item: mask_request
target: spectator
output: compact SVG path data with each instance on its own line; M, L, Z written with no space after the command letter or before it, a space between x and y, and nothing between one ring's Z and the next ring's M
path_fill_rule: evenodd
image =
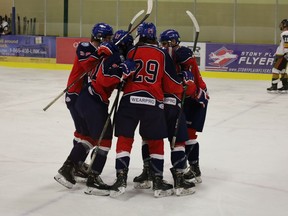
M8 22L3 19L1 15L0 17L0 34L2 35L6 35L11 34L10 26L9 26Z

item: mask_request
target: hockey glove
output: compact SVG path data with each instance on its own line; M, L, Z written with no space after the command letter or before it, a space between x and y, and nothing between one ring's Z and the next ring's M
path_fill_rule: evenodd
M121 63L119 67L122 69L122 75L123 79L129 78L128 77L129 75L135 72L136 68L136 64L132 59L128 59L126 60L122 63Z
M197 101L201 104L203 108L205 108L207 103L208 103L208 101L210 98L207 92L207 88L206 90L204 90L200 88L196 97Z
M194 85L194 77L191 71L181 71L182 77L183 77L183 81L185 85L190 85L192 82Z
M98 48L98 52L97 50L98 55L104 55L109 56L111 55L119 49L112 43L107 42L103 42Z

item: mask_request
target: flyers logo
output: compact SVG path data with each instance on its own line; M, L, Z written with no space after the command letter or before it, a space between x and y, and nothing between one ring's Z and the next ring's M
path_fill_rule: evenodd
M224 67L233 62L238 58L238 55L234 54L233 55L233 50L229 50L224 47L221 48L214 52L211 52L209 55L209 59L213 61L209 63L210 65L218 67Z

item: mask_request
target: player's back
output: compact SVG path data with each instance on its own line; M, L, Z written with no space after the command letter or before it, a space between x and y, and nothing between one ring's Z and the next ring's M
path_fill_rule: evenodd
M173 62L169 55L163 50L154 45L145 44L134 47L128 54L128 58L133 58L137 65L137 68L133 77L129 78L124 88L124 94L146 94L160 101L164 100L163 99L163 91L167 91L164 88L177 87L172 90L174 91L180 91L183 89L179 88L179 83L177 80L175 68L173 65Z

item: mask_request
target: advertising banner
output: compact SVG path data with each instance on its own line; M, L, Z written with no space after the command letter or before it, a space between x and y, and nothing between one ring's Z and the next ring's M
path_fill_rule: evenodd
M271 73L274 59L274 55L277 49L277 45L263 45L225 44L220 44L206 43L206 56L205 71L221 71L234 72L257 73Z
M33 36L10 35L0 36L0 56L9 57L18 57L49 58L55 58L56 56L56 37Z
M56 63L69 64L73 64L76 53L76 49L79 43L83 41L90 41L90 38L74 38L58 37L56 40L56 45L57 49L56 56Z
M197 63L201 71L204 71L205 69L205 55L206 43L197 43L196 49L194 53L195 57L196 57ZM181 41L180 46L184 46L189 47L192 51L193 49L194 43L192 42L182 42Z

